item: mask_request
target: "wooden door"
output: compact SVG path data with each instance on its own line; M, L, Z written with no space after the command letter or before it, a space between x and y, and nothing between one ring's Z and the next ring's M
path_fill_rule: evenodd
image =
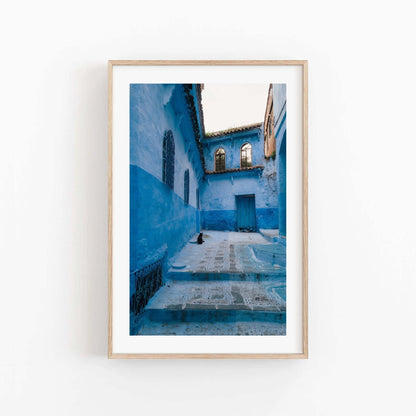
M242 195L236 196L237 216L237 231L248 231L255 232L257 227L256 226L255 197L255 195Z

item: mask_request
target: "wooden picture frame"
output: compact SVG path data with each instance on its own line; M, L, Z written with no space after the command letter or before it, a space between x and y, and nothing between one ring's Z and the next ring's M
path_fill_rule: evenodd
M308 60L210 60L110 60L108 64L108 358L113 359L246 359L308 359L308 354ZM143 352L120 352L114 349L114 332L115 327L114 310L114 242L114 186L118 184L113 183L114 179L114 95L114 72L115 68L136 66L141 68L150 67L208 67L241 67L266 68L295 67L301 70L302 106L302 141L301 145L302 153L302 244L301 275L301 305L302 309L301 316L302 351L292 352L261 353L253 352L246 353L220 352L209 353L191 352L182 353L175 352L161 353Z

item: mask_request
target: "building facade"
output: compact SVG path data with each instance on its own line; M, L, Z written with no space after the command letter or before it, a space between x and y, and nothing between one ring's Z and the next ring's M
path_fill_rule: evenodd
M257 231L261 228L278 228L278 206L275 165L272 161L265 159L263 149L263 127L261 123L253 125L240 127L206 135L202 141L206 167L205 178L202 188L201 208L202 224L203 229L242 231ZM224 161L219 167L217 162L219 153Z

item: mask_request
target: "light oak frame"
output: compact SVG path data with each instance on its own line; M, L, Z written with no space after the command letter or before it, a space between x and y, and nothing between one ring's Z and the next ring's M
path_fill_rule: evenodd
M308 359L308 354L308 60L302 60L171 60L110 60L108 64L108 358L113 359ZM303 225L302 236L302 336L303 353L226 353L163 353L159 354L113 353L113 327L112 312L113 308L112 277L112 258L113 248L112 229L113 225L112 216L112 200L113 188L112 179L113 121L113 66L209 66L211 65L224 66L301 66L303 75L303 154L302 193L303 197L302 218Z

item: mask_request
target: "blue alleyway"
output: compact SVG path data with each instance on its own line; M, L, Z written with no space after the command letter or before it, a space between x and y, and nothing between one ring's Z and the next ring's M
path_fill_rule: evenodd
M163 285L147 305L136 329L139 335L286 335L286 247L283 239L270 238L270 234L226 232L204 230L203 234L205 242L201 245L196 244L196 234L171 261L171 266Z

